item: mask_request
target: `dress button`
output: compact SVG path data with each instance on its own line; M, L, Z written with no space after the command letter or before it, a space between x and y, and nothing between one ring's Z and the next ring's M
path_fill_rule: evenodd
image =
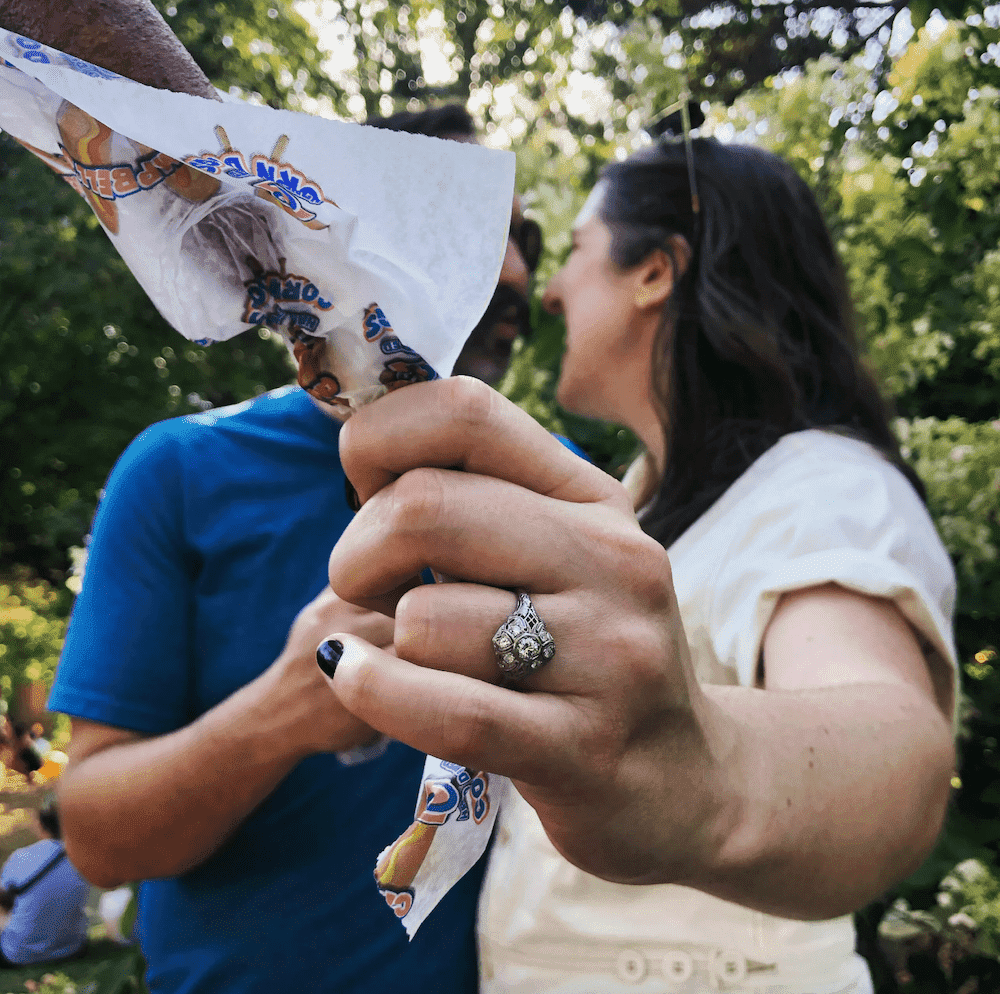
M615 970L619 979L636 984L642 981L647 976L647 963L642 953L633 949L625 949L620 952L616 958Z
M674 983L681 983L689 979L693 972L693 960L689 954L680 950L668 953L664 958L663 965L664 973L668 980Z
M714 979L730 984L740 983L746 976L746 960L741 953L731 950L720 950L715 953L711 968Z

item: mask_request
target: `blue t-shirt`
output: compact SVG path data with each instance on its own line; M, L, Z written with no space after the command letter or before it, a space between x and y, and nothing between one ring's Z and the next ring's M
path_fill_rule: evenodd
M109 479L93 529L83 587L74 609L49 708L79 717L156 736L184 726L259 675L279 654L296 613L327 585L327 556L351 517L338 450L339 427L298 388L284 388L241 405L163 422L145 431L123 455ZM139 940L148 964L149 991L176 994L272 994L276 991L377 992L399 989L453 992L477 989L474 922L483 861L448 894L410 943L372 881L376 856L410 824L424 756L393 742L379 757L351 766L325 753L304 759L209 860L181 877L143 882L140 892Z
M0 936L0 949L10 962L23 965L46 962L70 956L79 951L86 939L87 927L85 908L90 888L65 855L36 882L16 897L9 919ZM0 884L5 888L20 887L62 851L62 843L49 839L44 839L12 853L4 865L0 878Z

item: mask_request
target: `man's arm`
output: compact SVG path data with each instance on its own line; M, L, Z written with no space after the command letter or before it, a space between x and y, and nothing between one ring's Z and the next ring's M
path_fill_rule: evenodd
M0 26L62 51L150 86L219 100L211 84L149 0L0 0Z
M187 726L156 738L90 721L74 719L69 753L70 761L58 787L64 840L72 862L89 881L106 889L127 881L180 874L196 865L216 850L243 820L307 754L344 750L372 739L374 732L340 706L315 663L315 647L332 631L344 625L361 636L384 645L392 640L392 620L347 605L326 589L296 619L282 654L263 674Z

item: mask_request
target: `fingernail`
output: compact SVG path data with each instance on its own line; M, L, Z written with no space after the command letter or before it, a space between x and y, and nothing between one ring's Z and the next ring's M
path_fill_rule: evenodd
M348 506L352 511L357 512L362 507L356 490L349 480L345 479L345 494Z
M316 651L316 660L319 667L329 678L333 677L344 650L344 645L338 640L330 639L321 643Z

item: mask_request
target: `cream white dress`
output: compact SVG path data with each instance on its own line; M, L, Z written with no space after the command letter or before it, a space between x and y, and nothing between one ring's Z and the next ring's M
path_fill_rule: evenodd
M945 661L957 674L951 624L955 593L953 568L927 512L905 477L865 443L812 429L786 436L752 465L668 550L678 599L698 678L704 683L754 685L764 631L782 592L834 581L846 588L893 600L921 638L926 655ZM617 886L572 867L549 843L533 810L513 790L502 811L478 910L482 994L698 994L723 990L736 994L868 994L872 987L865 962L854 953L854 930L850 916L822 922L798 922L758 913L681 886Z

